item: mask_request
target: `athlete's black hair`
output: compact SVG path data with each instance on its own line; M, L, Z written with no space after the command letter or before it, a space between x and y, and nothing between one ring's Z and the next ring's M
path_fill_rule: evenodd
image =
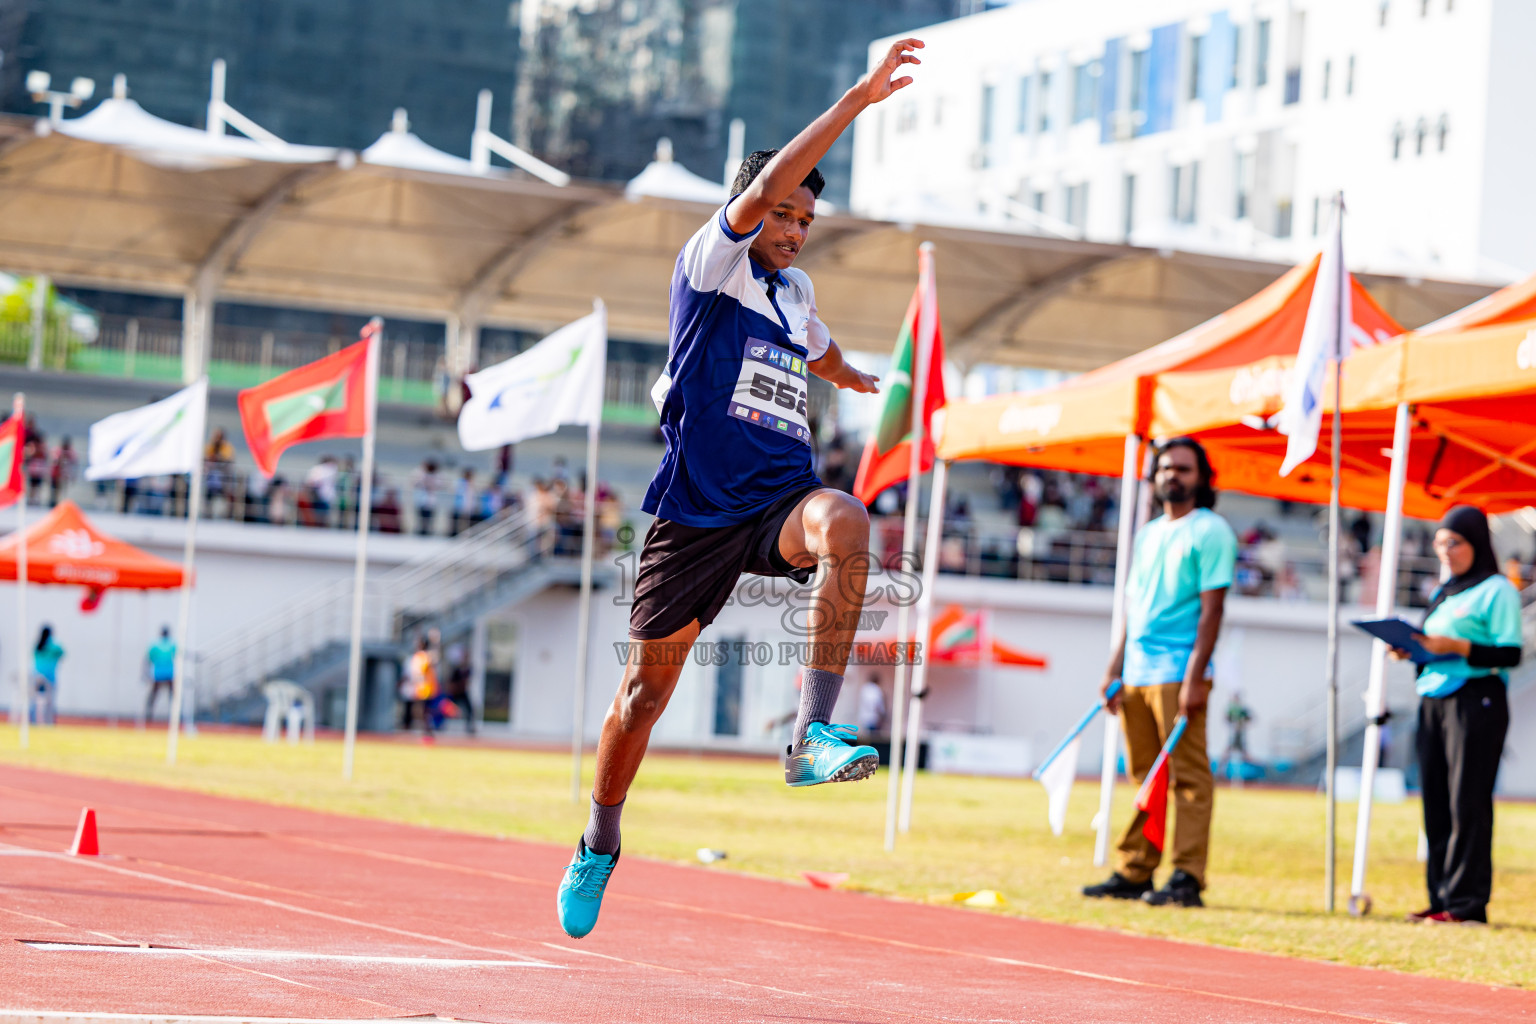
M1188 449L1194 453L1200 478L1194 493L1196 508L1212 509L1216 506L1217 496L1214 488L1215 474L1205 450L1196 439L1186 436L1178 436L1165 441L1155 446L1155 453L1150 474L1148 480L1155 483L1158 458L1163 453L1176 448Z
M733 197L744 192L779 151L778 149L753 151L743 160L731 188L731 193ZM819 198L825 186L825 180L819 169L813 167L801 184L810 189L814 197Z

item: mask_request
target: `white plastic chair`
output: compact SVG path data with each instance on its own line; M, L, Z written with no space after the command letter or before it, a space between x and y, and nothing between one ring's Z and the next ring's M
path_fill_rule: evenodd
M265 742L277 743L285 729L290 743L298 743L301 722L305 741L314 742L315 710L314 697L308 690L291 681L285 680L272 680L262 686L262 692L267 700L267 707L264 721L263 738Z

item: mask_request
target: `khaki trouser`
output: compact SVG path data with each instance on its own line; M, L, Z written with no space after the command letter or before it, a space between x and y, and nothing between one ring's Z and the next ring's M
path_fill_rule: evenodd
M1172 832L1173 866L1193 876L1204 887L1215 788L1206 747L1206 711L1192 715L1184 735L1170 756L1170 789L1175 816ZM1124 688L1120 716L1127 746L1126 761L1132 781L1140 787L1172 729L1179 712L1180 683ZM1118 842L1118 873L1134 883L1150 880L1163 855L1141 833L1146 814L1138 810Z

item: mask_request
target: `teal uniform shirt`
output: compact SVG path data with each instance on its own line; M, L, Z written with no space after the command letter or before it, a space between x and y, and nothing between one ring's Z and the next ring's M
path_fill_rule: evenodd
M1127 639L1122 679L1126 686L1146 686L1182 682L1197 637L1201 592L1231 587L1237 554L1237 538L1225 519L1208 509L1197 509L1175 521L1162 516L1150 522L1137 534L1127 596Z
M172 681L174 677L174 665L176 650L176 645L171 640L162 638L148 649L147 656L153 681L158 682Z
M65 652L58 644L50 639L46 646L34 651L34 665L35 671L50 683L57 683L57 667Z
M1426 619L1421 632L1427 635L1439 635L1468 640L1474 644L1490 646L1520 646L1522 642L1520 595L1503 575L1494 575L1460 593L1443 600ZM1456 693L1470 679L1493 675L1507 683L1507 670L1471 667L1463 657L1452 660L1439 661L1424 665L1417 679L1417 691L1420 696L1440 698Z

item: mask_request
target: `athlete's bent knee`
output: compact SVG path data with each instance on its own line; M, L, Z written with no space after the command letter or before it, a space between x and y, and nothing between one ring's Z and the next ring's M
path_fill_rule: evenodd
M867 548L869 529L868 509L852 495L838 493L827 495L823 506L816 517L814 539L819 554L833 554L848 555Z
M615 700L613 709L620 727L624 732L632 732L652 727L659 716L675 680L672 674L664 671L656 671L657 667L652 666L626 673Z

